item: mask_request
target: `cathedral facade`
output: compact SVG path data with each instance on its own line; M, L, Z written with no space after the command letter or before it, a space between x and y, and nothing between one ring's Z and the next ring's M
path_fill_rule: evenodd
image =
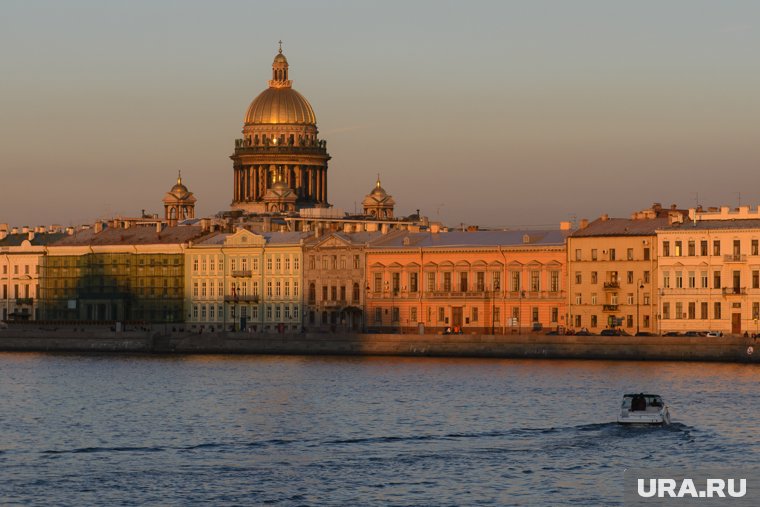
M269 86L252 101L245 116L241 139L236 139L233 156L233 199L230 207L249 213L276 213L296 211L301 208L328 207L327 174L329 155L326 149L326 141L319 139L316 118L312 107L302 95L292 88L292 82L289 78L289 65L281 47L272 64L272 79L268 81Z

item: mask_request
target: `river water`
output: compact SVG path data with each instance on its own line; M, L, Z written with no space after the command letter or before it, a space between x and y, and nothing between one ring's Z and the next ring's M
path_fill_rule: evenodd
M630 467L711 466L756 467L760 464L757 389L760 373L757 366L695 363L399 358L216 356L157 357L153 356L18 354L0 353L0 504L7 505L500 505L622 505L622 471ZM675 423L667 428L626 428L613 424L623 392L648 391L664 395Z

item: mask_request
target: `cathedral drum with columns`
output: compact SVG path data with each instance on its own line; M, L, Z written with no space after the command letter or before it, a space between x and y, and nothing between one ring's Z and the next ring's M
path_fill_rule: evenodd
M247 111L242 132L244 138L236 140L233 156L234 184L232 208L251 213L282 213L295 211L301 208L329 206L327 198L327 172L329 156L326 149L326 141L319 139L314 111L308 101L292 87L292 81L288 79L289 66L281 47L272 64L272 77L267 88L253 100Z

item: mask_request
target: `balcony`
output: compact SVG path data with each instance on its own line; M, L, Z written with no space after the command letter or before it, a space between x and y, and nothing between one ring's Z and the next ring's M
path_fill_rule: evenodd
M614 312L618 311L619 305L615 304L607 304L603 305L603 311L606 312Z
M16 301L16 305L18 306L29 305L33 305L33 298L17 298Z
M746 295L747 293L746 287L723 287L722 290L722 294L725 296L737 295L741 296L742 295Z
M260 298L256 295L236 295L238 296L230 295L224 295L224 301L228 303L240 303L245 302L258 303Z
M747 258L746 255L733 254L726 254L728 255L724 255L724 262L746 262Z
M252 275L252 271L250 270L234 270L230 273L232 277L251 277Z
M620 282L618 281L610 281L608 282L604 282L603 287L604 285L604 289L619 289L620 287Z

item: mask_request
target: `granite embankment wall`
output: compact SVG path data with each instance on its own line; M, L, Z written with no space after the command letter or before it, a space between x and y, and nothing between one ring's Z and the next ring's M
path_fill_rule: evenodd
M143 331L115 332L108 330L67 331L0 329L0 351L125 352L130 353L229 354L365 355L465 357L599 359L626 360L680 360L760 363L760 344L750 338L736 337L709 338L703 337L558 336L536 335L460 335L338 334L258 335L243 333L210 333L202 334L149 332Z

